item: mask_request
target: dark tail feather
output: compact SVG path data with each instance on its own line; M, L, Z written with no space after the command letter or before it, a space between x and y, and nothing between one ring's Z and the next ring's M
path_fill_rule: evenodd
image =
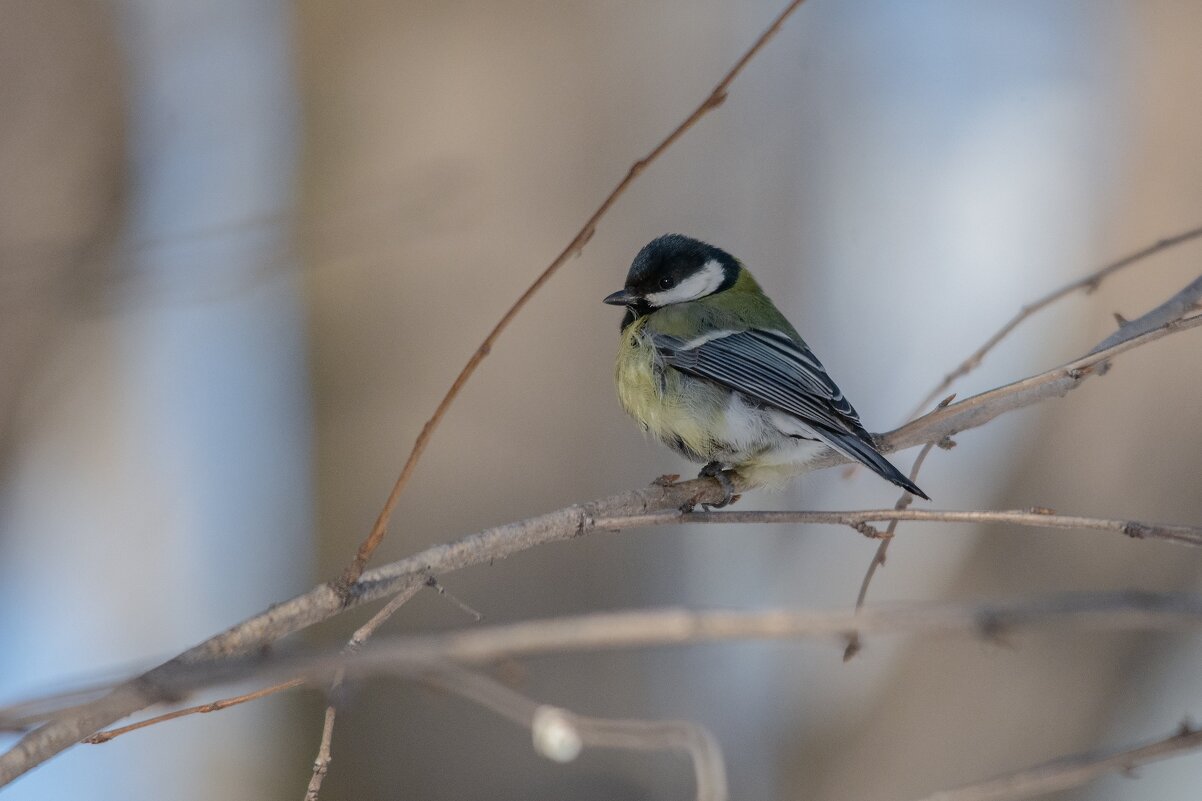
M880 476L915 495L926 500L931 500L922 490L901 472L869 443L855 434L827 431L828 443L837 450L867 466Z

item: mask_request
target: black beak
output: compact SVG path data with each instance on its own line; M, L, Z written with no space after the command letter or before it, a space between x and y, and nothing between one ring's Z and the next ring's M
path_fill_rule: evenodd
M611 305L620 306L630 305L636 303L638 299L633 295L629 293L625 288L604 298L603 303Z

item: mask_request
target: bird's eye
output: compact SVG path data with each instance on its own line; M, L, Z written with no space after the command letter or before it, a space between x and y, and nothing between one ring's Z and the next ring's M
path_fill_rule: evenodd
M659 280L658 285L661 290L666 290L671 288L674 286L675 282L674 278L670 276L664 276Z

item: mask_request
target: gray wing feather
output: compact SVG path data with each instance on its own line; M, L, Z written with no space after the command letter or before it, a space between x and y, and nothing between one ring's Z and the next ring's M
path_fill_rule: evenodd
M693 375L715 381L758 401L792 414L808 424L820 426L833 432L867 437L857 413L828 375L820 362L808 347L780 332L752 329L719 336L692 347L679 338L661 335L654 336L653 342L664 364Z
M692 375L720 383L754 400L795 416L806 424L828 445L865 465L888 480L923 498L929 497L879 452L856 412L807 346L782 332L752 329L719 335L690 347L687 341L664 335L654 335L652 341L663 364Z

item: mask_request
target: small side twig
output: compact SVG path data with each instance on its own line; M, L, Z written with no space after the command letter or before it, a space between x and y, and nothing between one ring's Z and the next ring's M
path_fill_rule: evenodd
M332 740L338 708L345 678L345 671L340 669L336 672L330 685L319 748L313 763L312 772L303 801L318 801L321 788L332 761ZM354 632L343 650L344 653L356 653L387 620L428 583L415 581L395 596L363 625Z
M282 691L303 685L303 679L289 679L255 691L177 710L120 727L97 732L81 741L88 744L102 744L122 735L161 723L196 714L204 714L218 711L273 695Z
M317 755L313 764L311 777L304 797L306 801L318 801L320 791L332 759L332 753L331 749L333 732L336 716L336 705L331 703L326 706L321 739Z
M894 517L890 521L873 557L863 576L854 607L857 613L863 608L869 587L878 569L885 564L888 550L895 534L900 518ZM914 461L909 476L911 482L916 482L923 464L936 443L928 442L920 451ZM854 631L849 637L843 655L843 662L848 662L862 650L862 643L858 634ZM907 490L903 490L894 506L895 511L905 511L912 503L915 496ZM939 408L946 407L955 396L949 396L939 404Z

